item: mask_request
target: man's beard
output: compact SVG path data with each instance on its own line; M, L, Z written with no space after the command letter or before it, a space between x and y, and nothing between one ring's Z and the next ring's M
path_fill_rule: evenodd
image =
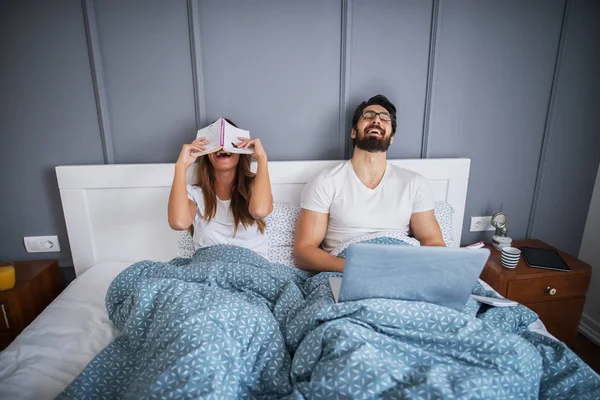
M359 148L368 152L374 153L379 152L386 152L390 145L391 141L391 136L381 138L370 136L364 134L355 140L355 146Z

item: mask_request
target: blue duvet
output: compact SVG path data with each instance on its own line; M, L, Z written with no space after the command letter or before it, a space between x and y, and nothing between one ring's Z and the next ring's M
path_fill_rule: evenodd
M327 278L333 274L312 275L282 265L272 264L251 251L240 247L221 245L199 250L190 260L178 259L165 263L144 261L133 265L119 275L111 284L105 300L110 319L121 333L116 340L104 349L60 395L61 399L165 398L180 399L205 398L317 399L346 398L492 399L561 398L600 399L600 378L563 344L527 330L527 326L538 317L524 306L508 308L487 307L471 300L462 312L426 303L376 299L334 304ZM474 291L481 294L483 288L479 285Z

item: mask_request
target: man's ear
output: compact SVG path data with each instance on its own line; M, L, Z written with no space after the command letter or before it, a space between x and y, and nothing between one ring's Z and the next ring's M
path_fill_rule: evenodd
M395 137L391 137L390 140L390 145L393 144L394 138Z
M356 137L356 129L352 128L351 133L351 138L355 139Z

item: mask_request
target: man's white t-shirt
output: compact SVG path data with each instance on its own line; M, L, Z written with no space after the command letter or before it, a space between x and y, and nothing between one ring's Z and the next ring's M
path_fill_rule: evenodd
M388 163L380 183L376 188L370 189L363 184L356 174L350 160L328 170L322 172L303 189L300 207L316 212L329 214L328 226L322 246L325 251L330 252L337 246L359 236L384 231L391 231L408 235L411 214L434 209L433 197L427 180L420 174Z
M230 207L231 200L220 200L217 196L216 203L216 212L214 217L210 221L206 221L202 216L205 209L202 191L198 186L187 185L187 190L188 198L197 204L197 211L193 223L194 228L193 241L195 250L200 248L217 244L229 244L247 248L256 252L267 259L268 252L268 239L266 234L261 234L256 225L248 226L247 230L242 224L239 224L235 237L233 237L234 229L234 222Z

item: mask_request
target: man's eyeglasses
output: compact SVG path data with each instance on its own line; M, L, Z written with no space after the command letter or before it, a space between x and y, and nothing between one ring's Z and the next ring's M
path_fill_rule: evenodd
M391 115L387 112L376 112L372 110L366 110L361 113L362 118L366 120L372 120L376 118L378 115L381 120L386 122L390 122L392 119Z

